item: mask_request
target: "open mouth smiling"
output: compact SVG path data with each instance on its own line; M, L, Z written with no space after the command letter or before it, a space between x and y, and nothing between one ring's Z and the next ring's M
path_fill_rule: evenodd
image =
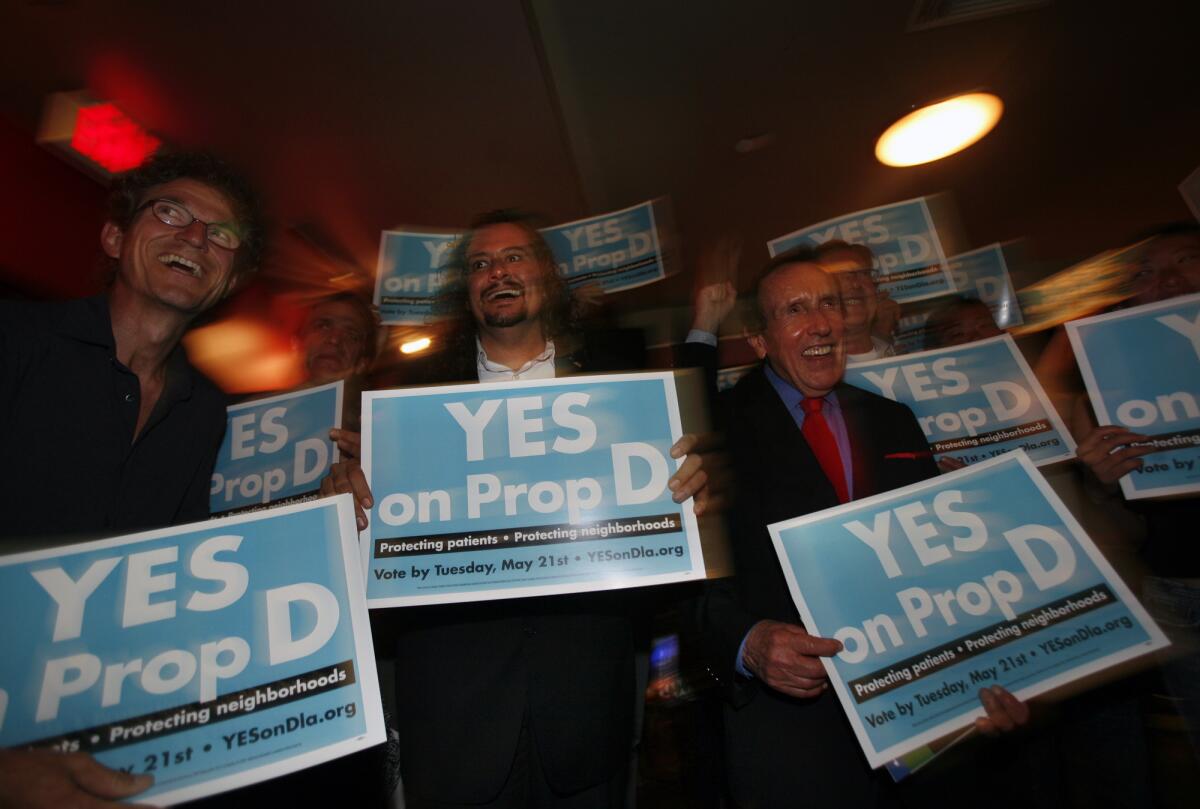
M523 296L523 290L515 286L505 286L503 287L486 290L482 296L483 302L492 302L504 300L514 300Z
M807 358L821 358L831 355L833 351L833 345L819 345L811 346L803 350L802 355Z
M202 267L197 263L173 253L159 255L158 259L161 263L171 268L196 278L201 278L204 272Z

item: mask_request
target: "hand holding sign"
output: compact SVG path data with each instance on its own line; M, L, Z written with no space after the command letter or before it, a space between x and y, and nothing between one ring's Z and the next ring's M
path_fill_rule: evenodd
M1200 362L1200 293L1071 321L1065 326L1098 421L1125 428L1119 436L1111 426L1092 434L1090 465L1102 481L1116 476L1127 499L1194 494L1200 490L1200 396L1196 384ZM1155 454L1144 464L1138 458L1147 447ZM1133 438L1141 445L1138 452L1126 444ZM1116 452L1106 459L1106 450Z
M1121 477L1143 466L1142 456L1158 451L1154 445L1132 446L1134 442L1145 441L1148 437L1121 427L1105 425L1097 427L1082 440L1077 449L1077 456L1105 486L1115 486Z
M1030 717L1030 710L1028 705L1013 695L1006 689L1000 686L979 689L979 697L988 716L975 719L975 727L982 733L989 736L994 736L1012 731L1026 724Z
M332 465L329 475L322 480L320 491L322 497L345 493L353 495L357 528L360 532L366 528L367 521L364 509L371 509L374 501L357 457Z
M690 497L694 498L693 509L695 515L700 516L707 512L715 501L720 499L721 491L712 485L715 469L722 466L723 455L718 452L719 437L715 434L703 435L685 434L671 447L670 454L672 458L684 458L683 464L668 481L668 487L672 492L672 501L682 503Z
M756 623L747 636L743 651L743 664L770 687L787 695L799 698L816 697L828 688L828 674L818 657L835 655L842 650L842 644L836 640L811 635L802 627L774 620L763 620Z
M361 437L360 433L355 431L342 429L332 429L329 434L330 438L337 446L339 451L344 457L357 459L361 453Z
M135 775L104 767L89 755L81 753L65 754L42 750L36 751L2 750L0 754L0 794L4 799L4 805L26 809L58 809L65 806L79 806L94 809L129 806L118 802L142 792L153 784L153 777L145 774Z

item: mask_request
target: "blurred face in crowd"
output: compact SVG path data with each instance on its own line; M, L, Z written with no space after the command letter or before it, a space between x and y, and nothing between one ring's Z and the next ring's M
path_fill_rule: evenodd
M806 396L815 397L824 396L841 380L845 367L843 314L837 282L818 265L811 263L792 263L776 268L760 285L758 303L765 325L761 334L749 337L749 341L759 358L766 358L777 373Z
M877 291L870 263L865 261L863 256L852 250L834 250L819 259L818 264L836 279L840 290L844 312L844 324L848 336L869 333L877 312Z
M945 347L959 345L1003 334L1002 330L998 328L988 307L982 301L958 306L948 320L941 328L937 340L939 345Z
M544 279L555 270L538 256L532 244L531 234L518 224L502 223L484 226L475 232L466 254L469 306L477 323L492 328L503 328L539 320L545 301Z
M115 286L191 317L210 308L233 289L235 277L233 267L236 250L221 246L222 235L237 231L232 205L221 192L197 180L181 178L150 188L128 227L122 231L114 222L107 222L102 229L101 242L106 255L117 260ZM160 220L155 210L176 220L193 219L189 225L179 228Z
M367 343L371 335L371 324L364 323L360 311L347 301L326 301L316 305L309 312L299 334L307 371L311 382L328 382L344 379L351 375L365 373L368 363L366 356Z
M1156 237L1143 249L1138 266L1135 270L1133 302L1137 304L1150 303L1200 291L1200 234L1185 234Z

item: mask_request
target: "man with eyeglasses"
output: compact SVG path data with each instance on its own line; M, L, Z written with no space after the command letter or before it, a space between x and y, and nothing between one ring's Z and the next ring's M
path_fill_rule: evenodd
M400 722L400 763L408 807L420 807L619 807L625 804L637 693L635 673L635 624L644 611L640 592L616 591L408 608L387 611L397 633L396 695ZM445 314L453 320L447 348L408 378L425 382L551 379L574 373L622 370L619 358L606 355L603 346L580 344L572 322L572 298L546 243L528 218L511 211L496 211L478 218L459 244L450 263L461 275L444 299ZM705 474L698 455L690 455L668 484L677 503L695 494L697 514L703 509ZM371 507L371 493L356 462L337 465L322 485L322 493L351 492L360 506ZM671 449L676 458L694 449L696 438L687 435Z
M208 517L208 485L226 421L223 393L190 365L179 342L193 320L229 295L254 272L260 258L264 230L256 196L244 180L211 155L180 153L158 156L116 179L99 240L113 267L107 292L97 297L54 303L0 302L0 442L8 462L0 466L0 487L7 505L0 541L44 537L88 538L184 523ZM146 789L149 779L108 770L86 755L0 750L0 797L17 806L104 805Z
M880 335L890 335L898 314L898 305L884 292L879 292L874 275L874 256L867 246L832 239L816 247L818 264L837 280L844 308L845 347L847 364L893 356L895 352L891 342Z

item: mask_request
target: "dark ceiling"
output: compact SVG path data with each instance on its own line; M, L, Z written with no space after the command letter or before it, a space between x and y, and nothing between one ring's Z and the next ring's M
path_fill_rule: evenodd
M1032 257L1047 265L1063 264L1109 246L1144 225L1188 216L1176 186L1200 161L1196 50L1200 3L1056 0L1033 10L914 32L906 31L914 0L840 0L836 2L593 0L441 0L160 3L149 0L4 0L1 30L0 120L9 134L0 162L38 162L10 142L32 139L46 94L83 88L118 105L169 142L221 152L247 169L266 191L279 232L264 282L304 286L351 272L370 282L381 229L397 224L460 227L474 212L498 206L522 206L560 222L662 196L672 201L686 256L722 232L742 235L745 270L766 260L765 240L840 213L944 190L953 192L971 244L1025 237ZM1001 95L1007 111L994 133L960 155L923 167L890 169L873 160L873 141L890 122L914 105L978 87ZM15 291L45 289L41 274L74 272L6 250L0 257L4 285ZM94 243L96 221L5 223L4 242L45 231L65 242ZM72 181L41 179L59 168L5 169L10 191L33 196L72 194ZM673 306L686 302L690 282L683 276L621 296L622 305ZM736 140L763 133L774 136L768 147L745 155L734 151ZM80 206L58 200L49 210Z

